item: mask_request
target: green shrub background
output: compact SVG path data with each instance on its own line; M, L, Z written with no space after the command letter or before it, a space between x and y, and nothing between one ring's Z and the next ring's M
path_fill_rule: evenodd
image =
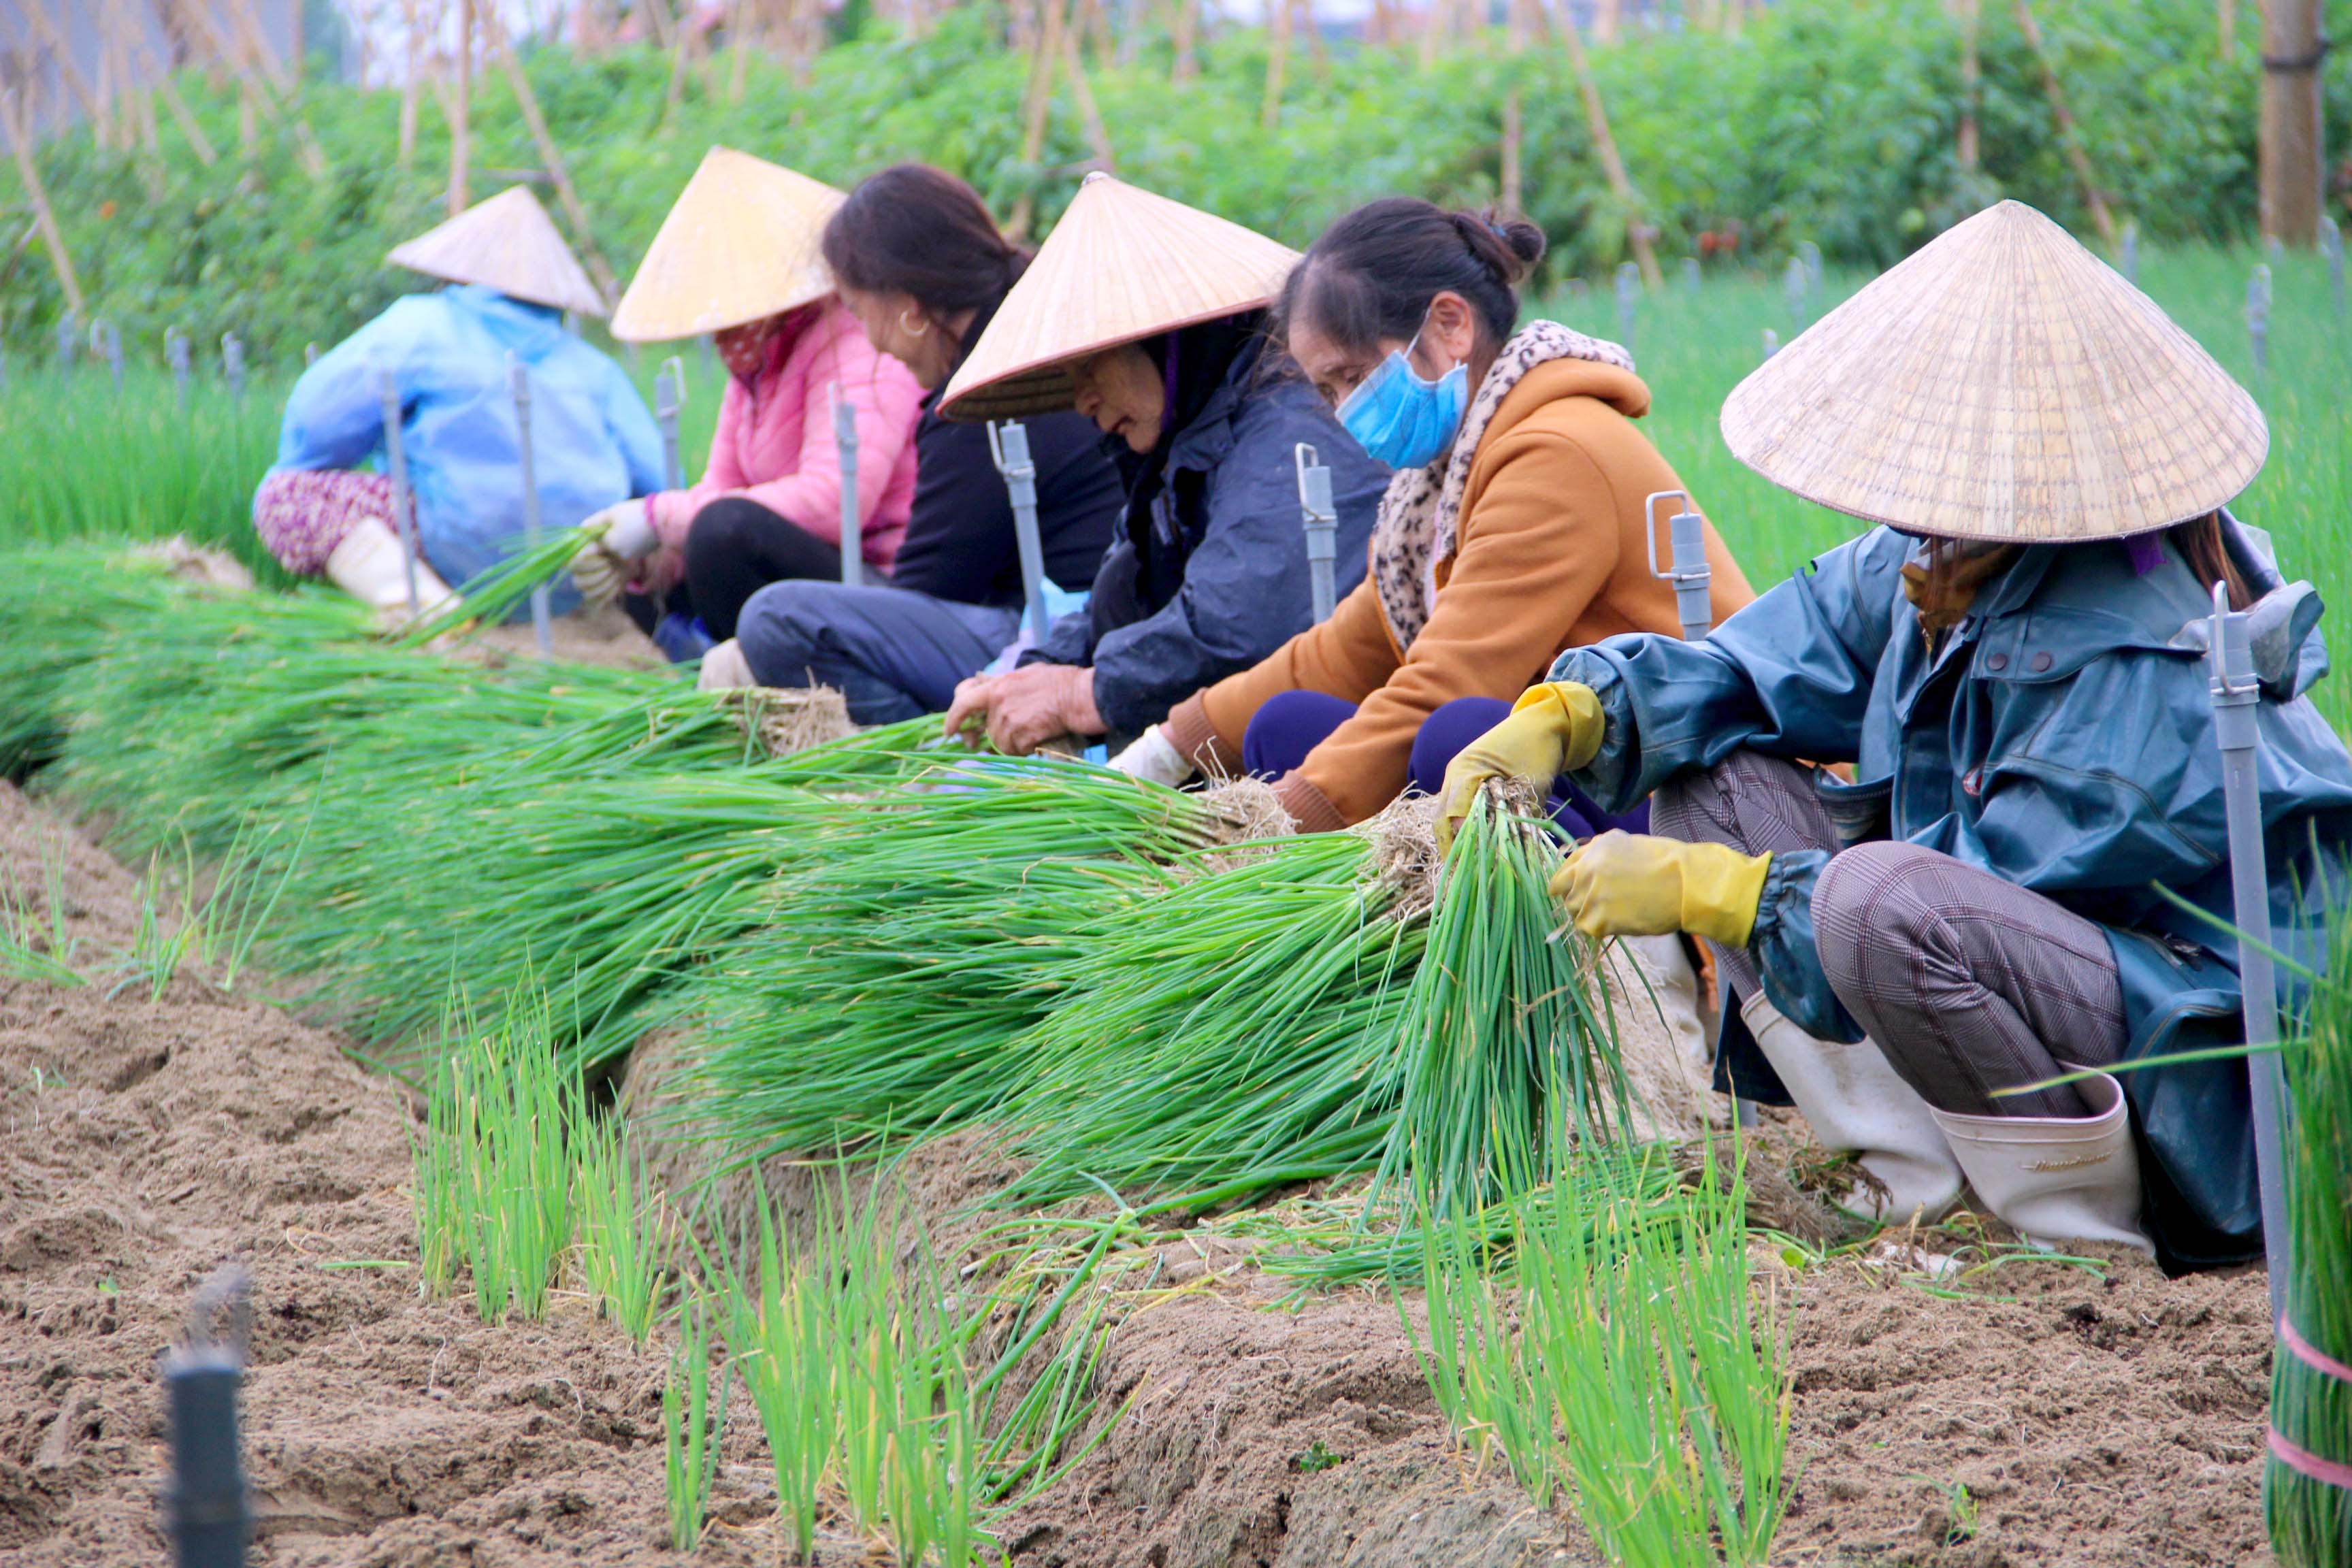
M1617 137L1666 258L1692 254L1698 233L1739 227L1741 260L1766 268L1808 240L1834 264L1875 269L1997 195L2014 195L2090 234L2032 60L2006 6L1983 8L1982 170L1966 176L1956 163L1960 41L1940 0L1780 0L1737 34L1645 33L1592 51ZM1506 87L1517 80L1527 100L1526 205L1554 242L1551 279L1603 274L1623 257L1627 215L1599 174L1563 51L1553 42L1507 59L1496 40L1421 65L1416 50L1333 46L1321 64L1303 43L1295 51L1278 132L1260 130L1265 37L1234 28L1206 40L1200 79L1174 88L1164 37L1129 39L1129 58L1090 73L1123 177L1302 246L1336 214L1373 196L1404 192L1462 204L1493 199ZM289 136L266 121L251 157L238 153L234 93L193 73L183 81L222 160L204 167L164 116L161 156L99 150L85 132L58 137L40 155L90 308L119 324L132 356L160 363L163 328L181 323L204 345L236 329L263 362L335 340L418 280L381 265L386 248L442 217L449 139L435 95L420 94L416 155L404 170L395 158L398 93L310 82L303 101L331 170L315 181L295 163ZM1031 165L1018 156L1025 60L1004 48L1001 12L982 5L952 13L919 43L872 24L823 53L803 86L772 60L751 60L741 103L726 101L727 62L689 75L679 111L665 116L670 58L646 46L584 60L558 47L529 52L530 77L589 206L598 243L625 279L707 145L721 141L843 184L897 159L927 159L971 178L1003 214L1027 193L1048 223L1074 191L1089 152L1066 89L1058 95L1045 157ZM2250 12L2226 60L2208 0L2044 0L2039 14L2108 199L2151 242L2244 239L2253 229L2258 29ZM37 240L0 257L0 336L18 357L46 355L63 301ZM478 198L541 165L501 73L489 71L476 90L473 163ZM2344 104L2350 62L2329 60L2330 100ZM2332 147L2352 130L2340 108L2327 129ZM18 234L30 208L14 191Z

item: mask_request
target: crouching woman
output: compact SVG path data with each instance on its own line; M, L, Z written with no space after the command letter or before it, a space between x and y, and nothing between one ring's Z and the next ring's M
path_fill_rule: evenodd
M2260 1210L2242 1061L2167 1059L2242 1035L2223 793L2201 647L2216 581L2255 619L2262 776L2274 924L2283 946L2315 952L2352 837L2352 759L2303 693L2326 668L2308 585L2283 584L2260 539L2220 509L2259 471L2268 438L2254 404L2158 309L2033 209L2006 202L1958 226L1864 290L1733 392L1722 425L1737 456L1804 498L1886 524L1824 555L1698 643L1631 635L1564 655L1507 721L1456 759L1444 809L1457 816L1484 778L1562 767L1606 806L1652 795L1652 838L1604 834L1570 857L1554 883L1579 928L1594 936L1684 930L1714 942L1752 1041L1824 1144L1857 1152L1865 1177L1848 1205L1895 1218L1941 1212L1967 1181L1985 1207L2030 1239L2129 1245L2178 1269L2239 1261L2260 1252ZM1851 781L1798 761L1853 763Z

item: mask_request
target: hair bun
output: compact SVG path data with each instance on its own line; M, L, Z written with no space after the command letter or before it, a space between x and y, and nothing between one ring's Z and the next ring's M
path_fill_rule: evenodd
M1546 252L1547 239L1540 228L1525 218L1507 216L1492 210L1483 212L1454 212L1448 215L1468 247L1507 287L1516 287L1532 272Z

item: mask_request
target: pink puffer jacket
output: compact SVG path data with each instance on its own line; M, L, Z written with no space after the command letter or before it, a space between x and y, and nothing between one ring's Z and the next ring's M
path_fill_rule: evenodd
M661 544L641 568L640 581L653 591L667 591L683 574L683 544L694 515L721 496L740 496L758 502L828 544L840 542L841 476L831 414L831 387L835 384L856 411L858 495L863 557L872 567L888 570L907 527L917 478L914 436L922 392L903 363L875 350L852 313L830 296L806 323L772 341L761 369L751 379L728 378L707 469L691 489L662 492L650 500L651 517Z

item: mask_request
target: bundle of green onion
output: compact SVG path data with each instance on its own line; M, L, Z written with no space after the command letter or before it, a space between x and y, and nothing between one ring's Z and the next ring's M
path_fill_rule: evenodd
M1024 1042L1027 1078L1003 1114L1018 1150L1035 1163L1004 1196L1022 1205L1042 1205L1087 1192L1090 1178L1164 1199L1164 1206L1209 1207L1290 1184L1346 1174L1376 1162L1393 1125L1397 1091L1392 1040L1427 933L1424 923L1389 917L1390 893L1369 877L1370 847L1357 836L1333 833L1267 842L1234 868L1207 875L1181 861L1175 886L1117 908L1073 935L1078 954L1067 976L1070 994Z
M2285 1141L2286 1194L2292 1239L2292 1270L2273 1364L2271 1451L2264 1475L2265 1502L2273 1552L2283 1568L2346 1568L2352 1563L2352 1297L2344 1287L2352 1271L2352 912L2339 911L2330 933L2327 975L2311 993L2305 1042L2284 1056L2292 1107Z

